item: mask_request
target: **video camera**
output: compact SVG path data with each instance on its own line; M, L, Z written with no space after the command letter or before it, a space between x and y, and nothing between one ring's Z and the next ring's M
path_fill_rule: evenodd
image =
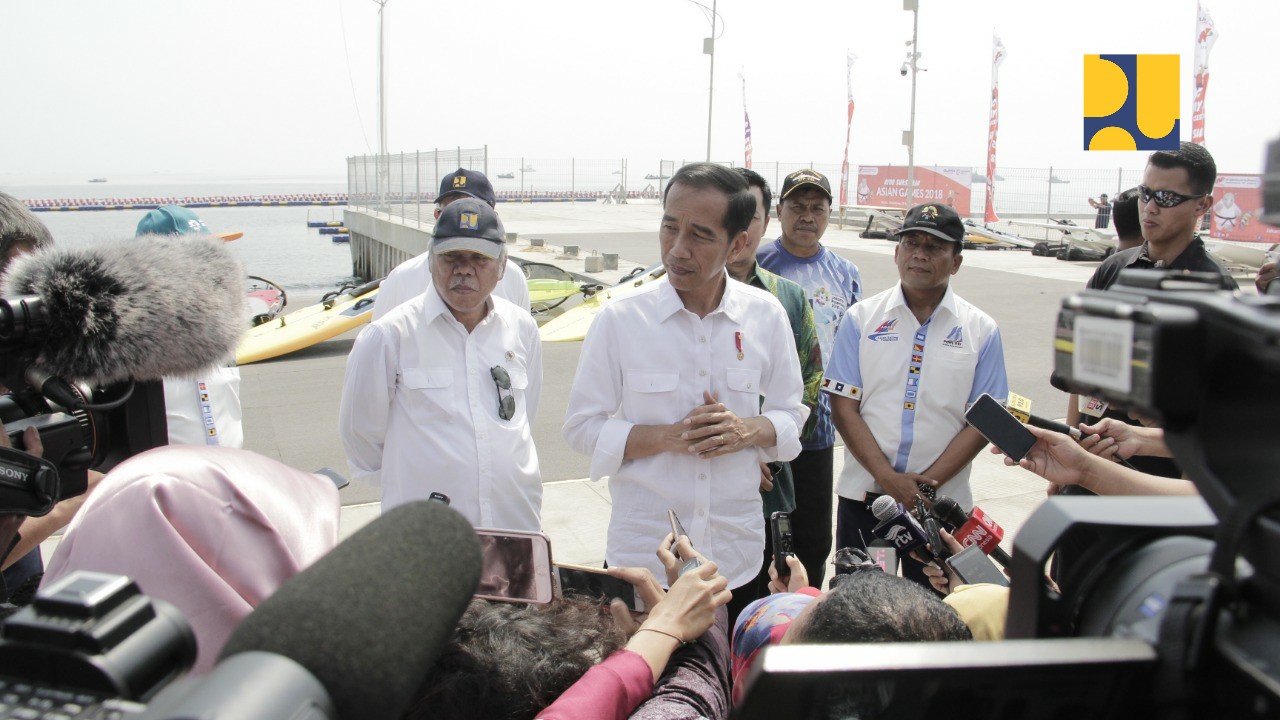
M0 397L0 416L13 448L0 448L0 512L39 516L47 513L56 502L85 492L89 467L105 472L130 456L167 442L163 389L160 381L120 383L97 388L49 377L35 369L35 361L49 328L47 312L38 296L0 298L0 381L9 391ZM36 427L43 446L43 458L34 458L21 450L24 428ZM0 547L7 547L7 538L0 537Z

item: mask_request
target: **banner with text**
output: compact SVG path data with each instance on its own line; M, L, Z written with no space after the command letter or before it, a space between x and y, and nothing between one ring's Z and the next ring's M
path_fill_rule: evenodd
M969 216L972 176L972 169L968 167L915 167L915 187L912 199L908 201L907 182L907 166L859 166L859 178L857 188L857 204L905 209L924 202L936 202L953 206L962 217Z
M1212 207L1211 238L1243 242L1272 243L1280 242L1280 229L1262 223L1259 218L1263 210L1262 175L1243 175L1219 174L1214 189L1215 203Z

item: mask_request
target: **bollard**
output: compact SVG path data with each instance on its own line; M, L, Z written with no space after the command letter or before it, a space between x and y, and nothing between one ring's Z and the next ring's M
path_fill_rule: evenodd
M506 243L513 244L517 242L518 232L506 232Z
M530 247L543 247L545 244L545 240L540 238L532 238L530 241Z
M597 255L594 255L584 258L584 272L592 273L595 272L601 272L604 268L604 261L602 257Z
M603 269L608 270L617 270L619 263L619 254L615 253L602 253L603 261Z
M577 257L579 250L579 246L575 245L565 245L563 249L563 254L568 256Z

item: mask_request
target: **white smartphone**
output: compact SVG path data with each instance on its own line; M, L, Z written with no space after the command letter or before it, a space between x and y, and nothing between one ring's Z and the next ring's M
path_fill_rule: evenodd
M546 604L551 602L555 594L550 541L546 534L522 531L476 528L482 551L482 571L475 597L492 600Z

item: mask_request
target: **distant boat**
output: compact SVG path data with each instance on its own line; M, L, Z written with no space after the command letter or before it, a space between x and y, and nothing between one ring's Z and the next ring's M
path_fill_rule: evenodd
M499 173L496 177L500 179L514 179L514 172L510 172L506 173Z
M108 182L107 178L92 178L87 182L94 183L104 183Z
M645 174L645 179L651 180L655 179L662 180L666 179L670 176L650 174Z

